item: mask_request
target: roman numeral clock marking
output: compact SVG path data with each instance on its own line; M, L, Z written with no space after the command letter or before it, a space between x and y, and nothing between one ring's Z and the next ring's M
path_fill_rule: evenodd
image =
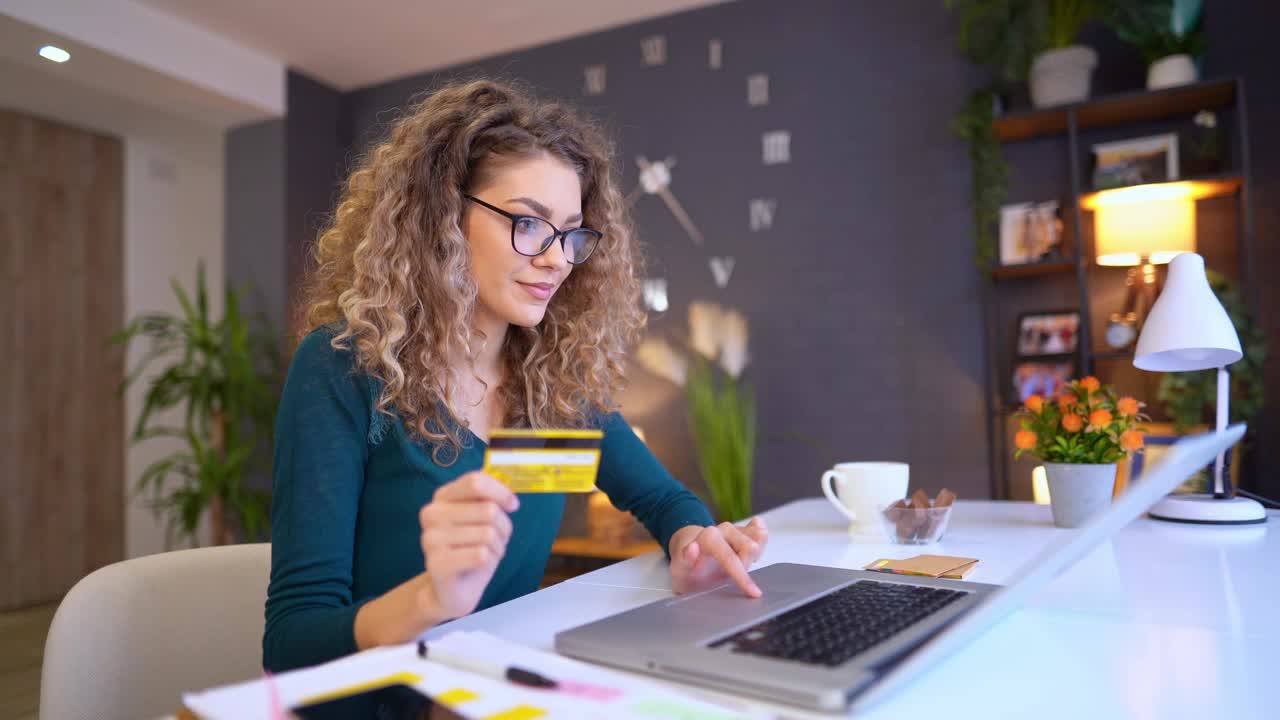
M645 195L656 195L687 234L694 246L708 248L708 242L672 190L672 170L676 165L674 156L652 161L640 155L636 160L639 171L639 183L626 198L630 205ZM774 129L761 132L761 163L766 167L791 163L791 131L784 129ZM748 200L748 226L751 233L767 233L772 231L778 208L778 199L774 197L755 197ZM746 82L746 103L749 108L766 108L772 103L769 73L757 72L734 77ZM669 308L669 289L667 277L650 277L643 280L643 302L648 311L663 312ZM653 34L640 39L641 62L643 67L657 67L668 64L668 43L665 34ZM736 257L731 255L707 256L708 267L716 288L724 290L731 281L736 268ZM584 67L584 95L602 95L606 90L606 73L604 64ZM719 72L724 66L724 42L717 37L707 40L707 69Z
M649 309L655 312L665 312L669 307L666 278L658 278L645 278L642 283L642 292L644 305Z
M642 61L645 66L659 66L665 64L667 57L667 48L665 35L654 35L642 39L641 44Z
M606 66L602 64L588 66L584 68L584 94L589 95L601 95L605 92L606 86Z
M762 138L762 157L764 165L772 165L789 163L791 159L790 144L790 132L785 130L776 130L763 133Z
M711 271L714 280L717 287L722 289L726 287L731 277L735 263L735 259L729 255L725 257L711 257L709 261Z
M771 229L777 206L777 200L773 198L756 198L749 201L749 225L752 232Z
M769 78L767 74L755 74L747 76L747 101L749 106L756 107L768 105L769 101Z

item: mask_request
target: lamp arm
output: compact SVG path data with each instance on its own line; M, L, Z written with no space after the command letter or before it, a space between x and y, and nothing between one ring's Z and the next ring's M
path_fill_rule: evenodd
M1230 375L1225 367L1218 368L1217 374L1216 431L1220 435L1227 428L1229 404ZM1213 478L1213 497L1219 499L1232 497L1233 493L1224 472L1225 450L1215 458ZM1234 459L1238 462L1239 458Z

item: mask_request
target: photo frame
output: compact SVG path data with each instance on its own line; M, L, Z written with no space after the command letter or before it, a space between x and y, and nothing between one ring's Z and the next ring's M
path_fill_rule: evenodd
M1014 395L1020 403L1025 403L1030 396L1037 395L1044 397L1052 397L1060 393L1074 376L1075 365L1073 359L1059 359L1057 360L1027 360L1015 362L1012 377Z
M1062 225L1058 200L1044 202L1011 204L1002 206L1000 216L999 261L1000 265L1015 265L1039 262L1061 255Z
M1093 159L1092 185L1095 190L1101 190L1142 184L1172 181L1179 178L1178 133L1167 133L1125 140L1092 145Z
M1172 423L1151 422L1143 423L1140 427L1144 432L1144 449L1142 453L1131 454L1125 470L1126 479L1140 479L1143 472L1158 463L1174 444L1186 435L1208 431L1209 427L1204 425L1194 426L1181 435L1177 433ZM1210 463L1179 485L1171 494L1183 494L1211 492L1212 475L1214 464ZM1239 463L1233 461L1239 456L1241 443L1238 443L1227 451L1225 459L1226 472L1233 486L1238 485L1240 473Z
M1075 354L1078 348L1081 317L1078 310L1070 310L1043 311L1023 313L1018 317L1015 343L1017 358L1024 359L1069 355Z

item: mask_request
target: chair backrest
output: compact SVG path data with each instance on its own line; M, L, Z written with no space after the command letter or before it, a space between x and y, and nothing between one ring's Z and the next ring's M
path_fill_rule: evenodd
M270 543L192 549L147 556L106 566L81 579L62 601L54 617L46 643L41 682L40 717L47 720L90 718L145 718L173 714L180 706L180 693L260 676L265 601L270 569Z

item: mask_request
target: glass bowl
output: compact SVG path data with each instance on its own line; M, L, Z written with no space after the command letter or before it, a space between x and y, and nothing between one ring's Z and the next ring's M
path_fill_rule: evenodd
M896 504L881 506L879 515L884 532L892 543L908 545L926 545L939 541L948 527L950 515L954 505L920 508L902 507Z

